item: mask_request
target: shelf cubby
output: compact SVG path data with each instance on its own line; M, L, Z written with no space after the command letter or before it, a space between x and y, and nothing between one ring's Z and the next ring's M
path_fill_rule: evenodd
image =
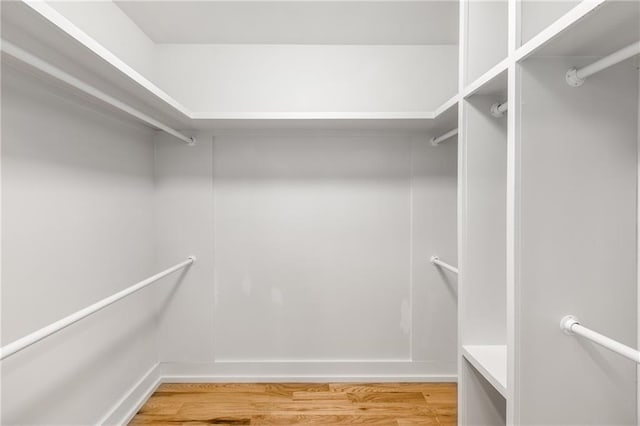
M579 4L581 0L566 0L550 1L528 0L518 1L520 18L519 36L521 45L529 41L554 22Z
M464 345L462 348L462 353L465 359L505 398L507 390L507 349L506 345Z
M460 408L460 424L464 425L483 426L495 426L506 425L506 412L507 400L470 361L465 358L462 361L461 379L465 385L460 390L464 403Z
M469 84L481 76L507 57L508 51L507 37L508 33L508 2L504 0L495 1L468 1L466 18L467 22L466 31L466 54L465 85Z
M465 275L467 284L462 295L461 328L462 345L506 345L506 202L507 124L506 116L496 117L491 112L492 105L506 101L506 73L503 73L477 90L474 95L465 99L464 136L465 140L464 151L466 167L464 182L465 204Z
M520 61L530 56L549 57L589 56L594 57L605 56L640 39L640 28L639 24L640 10L640 2L620 0L609 0L602 3L584 0L529 40L523 42L516 52L516 60ZM553 2L535 2L537 8L553 8Z

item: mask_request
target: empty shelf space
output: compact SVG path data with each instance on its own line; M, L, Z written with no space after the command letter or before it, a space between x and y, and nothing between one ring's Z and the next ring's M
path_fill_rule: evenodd
M464 97L466 98L475 94L493 94L505 92L507 84L507 76L508 60L505 59L493 67L477 79L464 88Z
M506 397L507 381L507 349L506 345L463 345L462 350L463 356L490 382L502 396Z
M595 2L583 1L537 35L527 42L516 51L516 60L521 60L530 56L605 56L638 40L639 34L638 30L640 23L640 3L629 1L607 1Z

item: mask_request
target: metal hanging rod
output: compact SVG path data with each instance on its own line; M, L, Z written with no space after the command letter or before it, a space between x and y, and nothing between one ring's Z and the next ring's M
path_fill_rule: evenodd
M637 350L585 327L581 325L580 321L575 316L567 315L561 319L560 326L565 333L569 335L578 335L590 340L595 343L600 345L639 364L640 362L640 352Z
M458 268L455 267L451 265L440 260L438 256L432 256L430 259L431 263L445 269L457 274L459 273Z
M578 87L582 85L588 77L605 69L629 58L640 54L640 41L631 44L587 66L578 69L574 68L567 71L566 76L566 80L569 85L574 87Z
M185 142L191 146L195 144L195 139L187 136L151 117L124 103L112 97L77 78L29 53L9 42L1 39L1 49L5 54L42 72L57 80L62 82L109 105L138 119L153 127L163 131Z
M196 260L195 256L190 256L186 260L171 267L155 275L137 283L113 295L99 301L66 317L36 331L0 348L0 360L3 360L16 353L38 342L51 335L56 333L85 318L130 295L142 289L164 277L176 271L193 264Z
M496 103L492 105L490 110L491 114L495 117L503 117L505 113L508 109L508 104L506 101L501 103Z
M456 128L449 131L438 137L432 137L430 141L432 145L437 146L444 141L458 134L458 129Z

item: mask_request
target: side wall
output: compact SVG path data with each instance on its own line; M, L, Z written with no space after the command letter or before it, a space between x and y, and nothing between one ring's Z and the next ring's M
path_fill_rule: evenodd
M266 134L198 135L199 145L190 149L161 134L156 139L159 257L172 258L192 249L199 258L188 279L177 288L162 318L160 352L167 376L193 380L336 379L406 380L451 379L455 377L456 327L456 278L437 270L428 260L434 253L455 264L456 141L432 148L426 136L379 132L295 133L276 131Z
M2 345L6 344L122 289L156 272L153 216L153 133L148 129L96 109L85 101L60 92L52 85L2 64ZM84 425L98 423L157 362L156 318L152 313L151 290L145 290L82 321L2 362L2 424L47 424Z

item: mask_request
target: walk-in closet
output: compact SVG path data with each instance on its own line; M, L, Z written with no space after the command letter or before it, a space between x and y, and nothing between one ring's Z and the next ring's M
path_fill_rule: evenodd
M638 295L638 148L640 141L640 2L629 0L410 0L317 0L95 1L13 0L1 2L1 273L0 424L5 425L312 425L612 426L640 424Z

